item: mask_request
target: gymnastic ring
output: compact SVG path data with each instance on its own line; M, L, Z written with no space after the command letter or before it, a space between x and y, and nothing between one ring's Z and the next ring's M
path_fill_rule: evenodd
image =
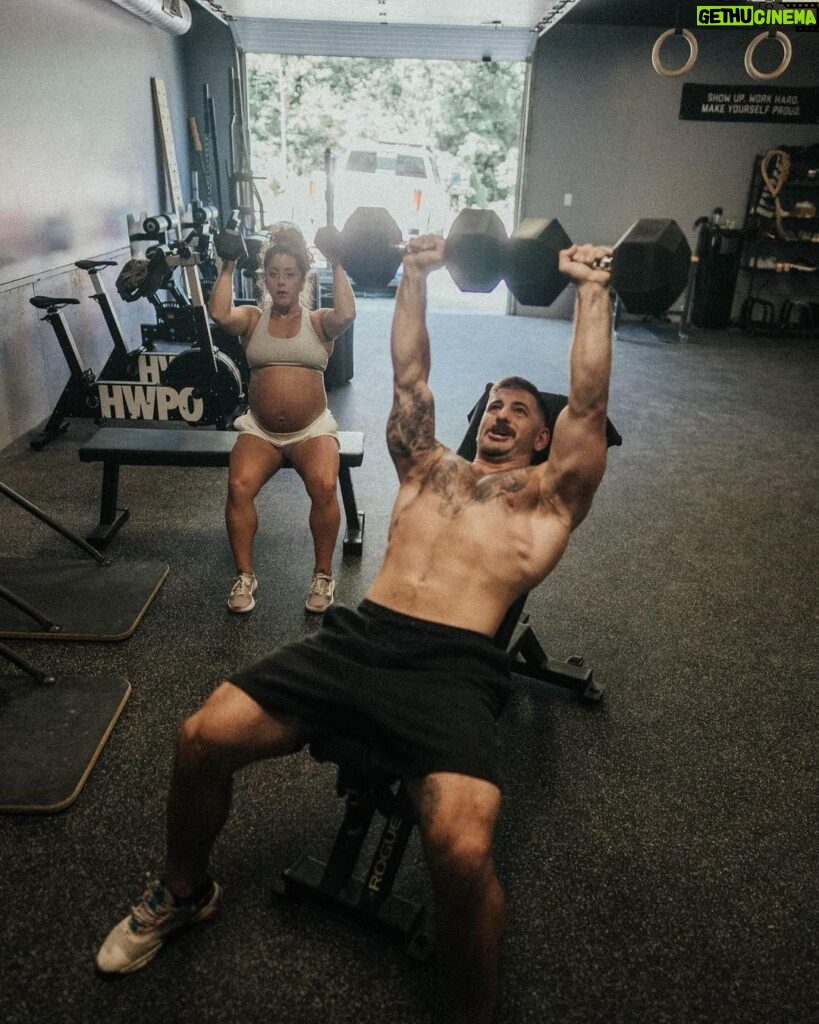
M661 34L654 43L651 57L654 70L659 74L665 77L675 77L686 73L693 67L698 55L698 45L695 37L688 29L669 29ZM665 67L660 60L660 52L665 41L673 35L682 35L688 43L690 52L687 61L677 69L670 69Z
M792 45L788 36L781 32L774 33L763 32L756 36L749 45L746 51L744 61L746 71L750 77L760 80L770 80L778 77L786 70L790 63L792 55ZM783 59L778 68L771 72L761 72L753 65L753 56L756 49L761 42L768 38L774 38L779 41L783 48Z

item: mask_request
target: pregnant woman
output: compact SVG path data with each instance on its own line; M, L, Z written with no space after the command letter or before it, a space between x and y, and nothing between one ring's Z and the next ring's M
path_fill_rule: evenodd
M238 236L225 233L217 237L217 252L224 260L209 300L209 312L221 329L240 337L250 369L249 411L233 424L241 432L231 453L225 520L237 573L226 604L233 613L249 613L254 607L258 584L252 568L252 545L259 522L254 500L261 488L284 465L291 465L302 478L311 501L309 521L316 556L305 609L320 614L335 600L332 560L340 524L337 484L339 463L337 425L327 406L323 375L335 341L356 318L353 292L340 262L332 261L334 306L310 311L303 293L312 259L302 233L292 224L279 224L270 229L270 243L262 258L266 299L262 308L252 305L234 306L232 282L236 265Z

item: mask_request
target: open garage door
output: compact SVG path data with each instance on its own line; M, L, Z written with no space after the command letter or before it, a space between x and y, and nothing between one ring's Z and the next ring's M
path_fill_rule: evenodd
M323 56L249 52L245 56L253 171L264 202L267 221L292 220L310 237L331 216L339 228L356 206L386 206L405 237L426 232L445 233L459 210L469 207L494 209L509 230L513 229L524 96L529 63L524 60L457 60ZM431 289L441 288L443 308L503 312L507 304L503 283L488 296L461 295L444 272L430 280ZM327 148L333 156L330 195L325 170Z

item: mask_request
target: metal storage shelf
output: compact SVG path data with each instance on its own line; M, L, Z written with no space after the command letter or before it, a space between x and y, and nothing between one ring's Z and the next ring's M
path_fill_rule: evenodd
M758 154L755 159L749 187L739 268L748 275L748 291L741 316L741 325L748 333L787 337L810 337L819 335L819 303L785 297L779 312L779 322L767 323L753 319L755 312L771 302L758 294L757 282L770 282L774 275L789 284L803 283L813 272L794 268L784 271L768 266L758 266L757 261L773 259L784 264L796 262L819 266L819 214L805 217L785 216L782 221L785 230L795 232L806 231L816 235L816 240L809 238L780 239L759 232L774 229L774 218L760 215L758 211L764 194L770 196L762 176L761 167L765 154ZM786 180L778 195L784 209L788 210L809 191L819 189L819 180L798 177ZM813 320L807 325L788 322L787 315L790 301L796 301ZM792 163L807 156L807 148L792 147L789 151Z

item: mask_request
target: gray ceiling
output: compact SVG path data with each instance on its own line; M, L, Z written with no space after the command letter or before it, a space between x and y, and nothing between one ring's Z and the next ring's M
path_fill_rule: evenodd
M572 23L634 25L649 25L666 27L676 27L678 8L681 16L682 27L691 28L695 25L697 0L636 0L583 0L565 16L565 23Z
M555 23L563 18L572 23L635 25L675 27L678 8L683 16L683 27L694 26L697 0L572 0L568 4L563 0L451 0L443 6L439 0L334 0L329 9L325 0L197 0L202 6L219 9L237 20L308 21L388 25L392 27L401 25L500 26L507 28L525 27L532 30L557 7L560 16L548 19Z

